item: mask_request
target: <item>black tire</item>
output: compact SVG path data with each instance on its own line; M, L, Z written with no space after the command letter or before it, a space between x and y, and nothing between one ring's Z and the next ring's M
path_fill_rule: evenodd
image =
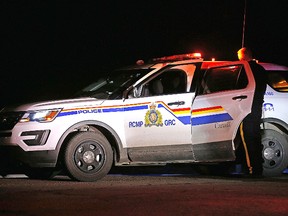
M110 144L106 138L99 132L81 132L74 135L69 141L64 152L64 163L67 173L71 179L79 181L83 181L87 182L96 181L102 178L107 175L110 170L112 166L113 160L113 152Z
M266 176L280 176L287 167L288 163L288 143L287 136L280 133L274 130L268 129L264 129L266 130L263 130L262 138L263 150L262 152L264 161L263 166L263 175Z

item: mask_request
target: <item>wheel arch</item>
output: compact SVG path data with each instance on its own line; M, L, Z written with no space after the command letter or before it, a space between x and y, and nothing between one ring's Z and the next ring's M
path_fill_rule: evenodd
M272 129L281 133L282 134L288 135L288 124L285 122L279 119L275 118L264 118L263 120L262 118L261 124L261 128L264 129Z
M65 145L67 142L75 133L83 131L92 131L96 129L97 130L101 132L106 138L109 142L113 150L114 158L114 163L120 163L120 162L129 160L126 153L124 148L123 147L122 142L119 136L113 128L112 128L108 125L102 122L98 121L88 120L90 121L85 121L79 122L73 125L66 130L58 141L56 149L57 154L57 165L61 165L61 153L65 147Z

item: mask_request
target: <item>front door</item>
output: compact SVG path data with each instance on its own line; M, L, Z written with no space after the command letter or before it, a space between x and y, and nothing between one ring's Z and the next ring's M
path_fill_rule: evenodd
M184 157L193 160L193 155L191 141L191 108L195 93L191 93L187 87L189 82L187 74L195 71L196 66L192 64L188 67L186 66L173 66L141 84L137 89L142 89L142 96L137 98L132 98L125 100L125 106L129 105L130 108L125 111L125 128L126 144L123 146L129 149L129 157L136 161L150 160L160 161L179 160Z

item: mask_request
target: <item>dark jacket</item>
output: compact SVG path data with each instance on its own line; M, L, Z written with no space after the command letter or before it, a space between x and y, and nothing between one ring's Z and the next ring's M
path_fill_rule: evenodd
M249 64L253 73L256 85L255 89L254 98L253 100L252 109L255 108L262 109L262 107L264 100L264 95L266 90L267 82L267 75L265 69L255 61L253 60L248 62L250 63Z

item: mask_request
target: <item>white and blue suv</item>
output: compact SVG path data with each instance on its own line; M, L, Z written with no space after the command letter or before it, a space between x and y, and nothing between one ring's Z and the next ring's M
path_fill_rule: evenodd
M250 113L255 84L248 62L237 61L231 62L204 61L197 53L186 54L157 58L147 63L140 61L135 65L114 71L83 89L71 99L40 102L6 107L0 111L0 174L5 175L17 170L21 170L28 176L32 178L51 178L56 171L63 171L74 180L81 181L96 181L108 174L112 166L159 165L178 163L191 163L196 164L217 163L235 161L239 144L239 126L245 117ZM274 64L262 63L263 67L267 70L269 78L263 109L262 139L264 164L264 174L268 176L280 175L288 166L288 116L287 112L288 82L288 68Z

